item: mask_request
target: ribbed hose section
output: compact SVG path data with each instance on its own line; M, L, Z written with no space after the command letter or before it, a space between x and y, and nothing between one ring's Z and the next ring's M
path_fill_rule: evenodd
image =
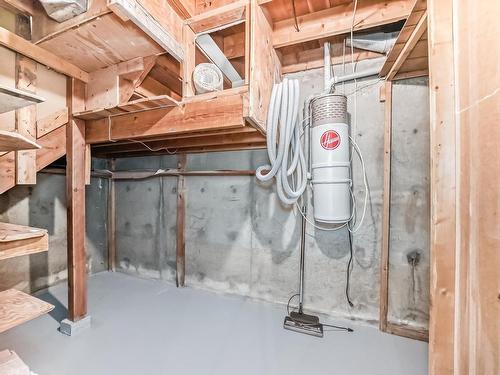
M298 121L299 101L300 92L298 80L285 79L280 83L274 85L269 106L267 120L267 148L270 164L259 167L256 171L256 177L264 182L276 177L278 195L281 201L286 204L294 204L304 192L307 184L307 168L301 141L302 130Z

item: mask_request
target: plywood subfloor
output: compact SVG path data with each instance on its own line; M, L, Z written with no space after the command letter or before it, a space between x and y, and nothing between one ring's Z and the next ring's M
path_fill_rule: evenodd
M149 56L163 52L160 46L130 22L123 22L115 14L109 13L48 39L41 41L38 45L50 51L86 71L91 72L101 68L138 57Z
M377 328L366 326L353 326L352 322L326 321L351 325L355 330L353 334L331 331L322 339L286 331L282 328L285 306L258 302L239 297L223 295L189 288L177 289L174 285L154 280L140 279L123 274L105 272L89 278L89 308L93 321L93 328L72 339L57 332L58 320L65 318L66 288L62 283L39 296L58 306L52 313L0 335L0 349L9 348L14 349L35 373L55 375L166 374L198 375L202 374L233 375L275 375L304 374L327 375L335 374L406 375L423 375L427 373L427 344L379 332Z

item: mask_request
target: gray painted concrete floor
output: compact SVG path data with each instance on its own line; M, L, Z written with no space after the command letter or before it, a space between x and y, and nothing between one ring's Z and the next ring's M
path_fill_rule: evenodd
M262 374L343 374L423 375L427 373L427 344L420 342L381 333L374 327L350 325L355 329L355 333L327 332L325 338L321 339L287 331L282 328L284 310L282 306L188 288L178 289L173 285L153 280L145 280L123 274L103 272L89 278L89 309L93 320L91 329L75 337L68 337L57 332L58 321L65 317L66 285L61 283L38 296L57 305L53 313L39 318L0 335L0 349L13 348L38 375L159 374L189 375Z

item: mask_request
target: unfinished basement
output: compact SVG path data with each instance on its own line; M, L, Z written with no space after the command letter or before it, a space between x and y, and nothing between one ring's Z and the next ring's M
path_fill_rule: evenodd
M500 158L496 147L500 139L500 0L0 0L0 375L135 375L139 374L208 375L362 374L383 375L500 375Z

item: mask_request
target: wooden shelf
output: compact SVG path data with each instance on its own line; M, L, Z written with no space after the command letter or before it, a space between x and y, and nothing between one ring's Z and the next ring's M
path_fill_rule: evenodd
M40 149L42 147L34 141L14 131L10 131L0 130L0 152L4 152L22 150L36 149Z
M150 109L179 106L181 103L167 95L162 95L153 97L140 99L128 102L117 106L81 112L74 114L74 117L86 120L95 120L107 117Z
M28 255L41 252L48 251L48 234L46 230L42 229L7 223L0 223L0 260L3 260L19 256Z
M27 106L43 102L45 99L31 93L17 89L8 87L0 84L0 113L3 113L18 109Z
M5 374L26 375L30 375L30 371L28 366L23 362L15 352L7 349L0 352L0 374Z
M14 289L10 289L5 291L0 292L0 333L36 318L51 311L54 307L54 306L28 294Z

